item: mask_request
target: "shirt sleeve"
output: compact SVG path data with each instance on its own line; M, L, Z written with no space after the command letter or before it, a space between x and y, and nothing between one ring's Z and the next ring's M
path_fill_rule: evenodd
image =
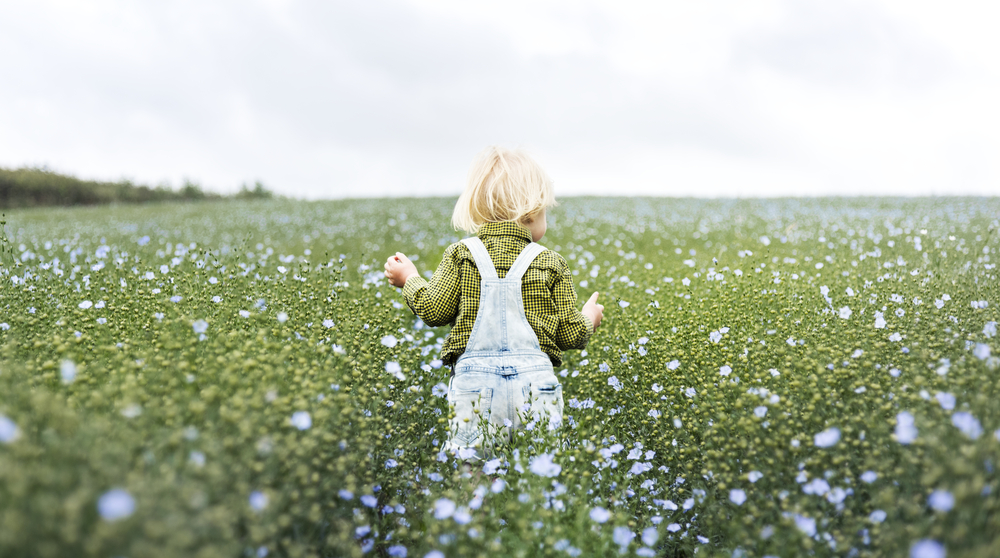
M577 294L574 287L573 278L565 259L559 256L557 270L557 276L552 288L552 295L556 308L559 321L554 340L559 350L584 349L594 331L592 321L576 309Z
M405 301L413 313L429 326L435 327L452 323L458 315L460 295L459 278L458 269L453 258L455 246L451 245L445 252L442 260L429 282L418 275L410 276L403 288L403 294Z

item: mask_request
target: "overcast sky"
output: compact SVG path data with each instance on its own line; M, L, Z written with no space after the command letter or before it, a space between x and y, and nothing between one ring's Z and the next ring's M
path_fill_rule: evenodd
M920 0L563 2L504 0L206 1L0 0L0 167L40 166L90 179L131 179L140 183L180 185L186 177L220 193L258 179L280 194L310 198L398 195L458 195L473 154L493 143L527 148L551 174L559 194L633 194L683 196L754 196L1000 194L1000 2Z

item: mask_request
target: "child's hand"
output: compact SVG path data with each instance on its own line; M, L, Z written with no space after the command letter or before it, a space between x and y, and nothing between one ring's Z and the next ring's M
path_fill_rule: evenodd
M599 293L595 291L585 304L581 312L586 316L591 319L595 331L600 324L603 318L603 314L604 306L597 303Z
M404 286L409 278L415 275L419 275L415 265L403 254L398 252L394 255L389 257L385 265L385 275L391 285L400 288Z

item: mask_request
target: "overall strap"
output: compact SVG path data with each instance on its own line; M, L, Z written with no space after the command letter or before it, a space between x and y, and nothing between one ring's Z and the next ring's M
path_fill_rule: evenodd
M539 244L532 242L525 247L518 256L505 276L505 280L516 281L520 282L522 277L534 259L547 248Z
M493 263L485 246L479 238L475 237L471 237L460 241L467 246L471 253L481 276L482 280L496 280L498 277Z

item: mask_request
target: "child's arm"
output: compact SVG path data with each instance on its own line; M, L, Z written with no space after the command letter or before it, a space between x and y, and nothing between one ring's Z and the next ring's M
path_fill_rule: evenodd
M453 262L453 247L449 247L430 282L420 277L414 264L401 252L389 257L385 267L385 274L390 283L394 286L403 288L404 299L411 310L427 325L434 327L451 323L458 314L460 293L458 271Z
M560 268L558 276L552 288L553 299L557 310L559 322L555 336L555 342L560 350L579 349L585 348L591 336L599 325L603 317L603 306L597 303L598 293L594 293L584 306L583 312L576 310L577 295L573 283L573 277L564 259L560 258Z

